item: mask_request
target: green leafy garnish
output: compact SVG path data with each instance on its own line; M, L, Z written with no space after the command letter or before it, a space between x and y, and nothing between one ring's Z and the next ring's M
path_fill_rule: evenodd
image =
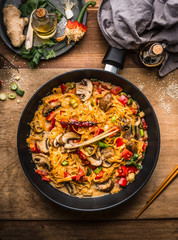
M19 7L19 11L20 9L21 15L22 17L26 17L31 14L34 9L39 8L43 8L47 6L48 4L46 0L28 0L24 3L22 3Z

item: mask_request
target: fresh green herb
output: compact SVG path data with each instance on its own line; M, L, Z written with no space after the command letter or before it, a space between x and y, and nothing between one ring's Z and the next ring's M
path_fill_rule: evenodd
M12 92L13 91L17 90L18 86L16 83L12 83L10 89L11 87Z
M18 95L22 97L23 96L25 92L22 90L17 88L16 93Z
M99 147L104 148L110 147L109 146L109 145L103 142L99 142Z
M5 93L1 93L0 95L0 99L1 101L5 101L6 99L6 94Z
M46 47L51 47L55 46L58 42L55 38L49 38L51 39L47 39L43 41L42 45Z
M13 93L10 93L8 96L8 97L10 100L14 100L16 97L17 96Z
M46 55L45 59L48 60L52 58L55 58L56 56L56 52L54 50L50 50L52 51L49 51L47 57Z
M96 175L97 174L102 170L102 166L97 167L94 171Z
M86 175L88 176L91 175L92 172L90 168L88 168L87 171Z
M68 165L68 161L64 160L61 164L64 166Z
M39 8L43 8L47 6L48 4L46 0L27 0L27 1L21 4L20 3L19 9L21 13L22 18L23 17L26 17L31 14L34 9Z

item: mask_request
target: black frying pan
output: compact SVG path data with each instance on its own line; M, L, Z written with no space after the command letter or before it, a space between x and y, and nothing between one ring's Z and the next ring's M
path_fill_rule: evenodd
M154 111L150 103L140 90L129 81L114 73L107 71L95 69L83 69L81 70L77 70L65 73L54 78L42 86L32 97L25 108L19 123L17 142L19 157L23 168L28 178L38 191L44 195L47 198L57 204L74 210L87 211L95 211L107 209L121 204L129 199L139 191L149 179L156 165L159 153L160 145L160 135L158 122ZM84 78L94 78L120 86L138 102L141 108L146 114L145 118L148 125L148 146L143 163L143 168L136 176L136 180L118 193L95 198L81 198L70 196L56 189L48 183L41 180L40 176L35 173L31 154L28 149L26 142L26 139L29 134L30 128L28 123L32 121L33 116L39 105L40 100L46 95L55 87L59 86L61 84L69 81L78 82ZM106 70L111 70L116 72L117 68L122 68L124 59L124 50L121 50L110 48L107 53L103 61L106 65Z

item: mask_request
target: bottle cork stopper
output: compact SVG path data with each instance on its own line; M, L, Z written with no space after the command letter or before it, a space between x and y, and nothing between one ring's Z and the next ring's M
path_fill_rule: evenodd
M162 54L163 50L163 48L161 44L155 44L152 49L152 51L155 55L159 55Z
M42 18L46 16L46 9L42 8L39 8L38 10L37 8L36 15L38 18Z

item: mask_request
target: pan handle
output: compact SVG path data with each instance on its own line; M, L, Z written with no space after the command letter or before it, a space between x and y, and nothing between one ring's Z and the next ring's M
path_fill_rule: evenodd
M115 73L117 73L119 69L123 69L125 58L126 50L124 49L118 49L110 46L107 51L103 59L102 63L106 65L105 66L104 70L109 71Z

